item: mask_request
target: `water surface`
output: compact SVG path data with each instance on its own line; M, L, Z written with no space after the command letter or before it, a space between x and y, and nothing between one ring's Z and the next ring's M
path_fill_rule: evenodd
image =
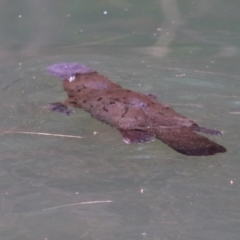
M240 6L236 1L220 2L216 0L199 2L191 1L138 1L111 0L105 1L71 1L66 2L46 1L1 2L0 79L0 119L1 123L0 148L0 192L1 196L0 219L0 238L8 240L23 239L40 240L111 239L211 240L239 239L240 210L239 206L240 188L238 175L240 170L239 155L239 109L240 105L239 66L240 56L239 51L240 35L238 10ZM107 76L124 87L143 92L156 94L159 100L172 106L179 112L197 121L200 125L224 131L224 136L210 138L227 147L228 153L205 157L187 157L177 153L159 141L137 145L125 145L117 131L93 119L85 112L78 110L70 117L55 113L49 113L45 107L48 103L65 100L66 96L62 89L61 81L49 75L45 69L54 62L79 61ZM52 136L28 135L15 132L31 132L81 136L82 139ZM93 202L88 204L76 205L82 202Z

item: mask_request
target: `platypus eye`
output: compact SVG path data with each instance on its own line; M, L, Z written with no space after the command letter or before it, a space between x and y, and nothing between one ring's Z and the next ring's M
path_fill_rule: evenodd
M70 82L74 81L76 77L75 78L75 74L71 75L68 79L69 83Z

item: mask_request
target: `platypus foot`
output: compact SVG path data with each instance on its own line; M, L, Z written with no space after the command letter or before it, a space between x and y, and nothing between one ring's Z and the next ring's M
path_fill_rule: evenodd
M155 93L148 93L150 94L146 94L154 100L157 100L157 97Z
M199 132L200 132L213 135L217 135L219 136L223 134L223 132L221 131L210 129L202 127L197 126L193 128L194 131Z
M69 109L68 108L67 106L60 102L55 102L57 103L50 103L47 108L48 108L49 111L54 111L62 113L66 113L64 114L69 115L74 112L75 111L73 111Z
M122 135L123 136L123 140L126 144L141 143L148 142L152 140L153 140L154 136L151 134L145 131L136 129L130 130L128 130L118 129Z

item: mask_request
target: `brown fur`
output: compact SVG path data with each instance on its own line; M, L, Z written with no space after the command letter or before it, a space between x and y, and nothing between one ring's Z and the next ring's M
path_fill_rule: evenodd
M125 89L96 72L91 73L76 74L75 79L71 83L68 79L63 81L63 86L68 95L68 99L63 104L66 106L72 106L77 108L81 108L90 113L92 117L106 123L119 130L123 137L125 143L135 143L148 141L152 138L155 137L161 140L169 146L182 154L198 156L205 155L211 155L227 151L224 147L214 142L203 136L197 134L193 131L200 131L210 133L221 133L213 130L201 128L193 121L177 113L169 106L159 103L155 97Z

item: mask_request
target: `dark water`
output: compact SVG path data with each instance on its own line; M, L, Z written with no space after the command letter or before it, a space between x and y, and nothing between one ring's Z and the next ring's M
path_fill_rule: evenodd
M240 3L236 1L181 1L171 0L129 1L119 0L97 1L32 1L1 1L0 50L0 131L0 239L9 240L66 240L75 240L79 239L94 240L151 239L158 240L212 240L239 239L240 211L239 203L240 195L239 173L240 169L239 146L240 88L239 84L240 72L240 40L239 13ZM62 89L60 81L47 74L46 67L58 61L79 61L102 73L125 87L147 93L154 93L160 101L170 104L179 112L197 121L200 125L225 131L223 136L210 138L227 147L228 153L207 157L188 157L178 154L159 141L141 145L126 145L115 130L89 117L88 113L78 110L69 117L56 113L50 113L44 108L48 103L64 100L66 96ZM82 139L55 136L31 135L15 132L30 132L82 136ZM89 204L77 204L82 202L89 202Z

